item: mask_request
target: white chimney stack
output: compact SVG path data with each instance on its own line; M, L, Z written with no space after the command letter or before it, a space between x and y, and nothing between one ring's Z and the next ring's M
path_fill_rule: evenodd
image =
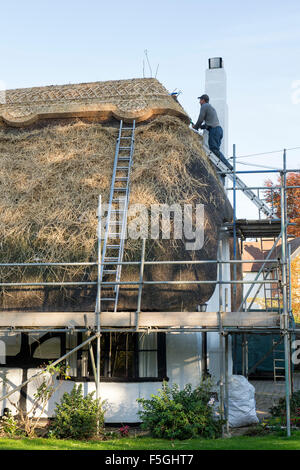
M205 78L205 93L209 96L211 105L216 109L221 126L223 129L223 137L221 147L220 149L226 158L228 158L228 117L227 94L227 86L226 73L224 67L224 63L222 57L217 57L208 59L209 67L206 71Z

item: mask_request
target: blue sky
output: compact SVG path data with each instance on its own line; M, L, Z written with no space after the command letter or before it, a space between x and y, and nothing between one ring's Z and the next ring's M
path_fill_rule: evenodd
M126 1L65 0L19 1L1 4L0 32L1 78L9 88L142 77L144 50L147 48L153 71L159 63L158 78L170 91L176 88L181 89L180 102L195 122L200 107L196 98L204 87L204 74L209 57L222 56L225 63L228 85L229 123L229 149L235 142L238 155L250 154L300 146L300 2L296 0L255 0L243 2L233 0L221 1L179 0ZM281 154L272 154L239 160L244 162L277 167L281 166ZM300 167L300 149L288 153L288 167ZM245 177L250 184L264 181L262 176ZM240 164L239 169L248 169Z

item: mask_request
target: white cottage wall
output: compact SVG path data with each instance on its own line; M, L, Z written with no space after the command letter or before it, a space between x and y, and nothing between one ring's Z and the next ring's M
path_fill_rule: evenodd
M208 362L208 368L214 382L218 382L220 375L220 360L223 359L223 354L221 349L220 351L220 344L219 333L208 333L207 338ZM230 260L230 238L224 234L220 242L219 258L223 260ZM223 284L221 290L223 302L223 309L227 311L231 311L231 289L230 284ZM219 286L217 285L214 293L207 304L207 311L213 312L214 311L219 311ZM222 264L222 277L223 281L229 280L231 279L230 268L230 264ZM228 374L231 375L233 366L232 357L231 338L229 338ZM199 341L199 347L201 347L202 340L201 333L196 333L200 336ZM225 301L227 301L227 305L225 307Z

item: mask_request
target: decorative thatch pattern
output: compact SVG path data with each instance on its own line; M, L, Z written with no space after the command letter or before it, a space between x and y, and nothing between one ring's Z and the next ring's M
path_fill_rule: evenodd
M113 117L117 119L143 121L157 115L164 114L174 115L188 121L188 117L178 102L173 98L159 81L153 78L136 79L112 81L53 86L39 87L25 89L7 90L5 97L5 103L0 105L0 120L9 125L18 127L27 126L43 118L95 117L105 122Z

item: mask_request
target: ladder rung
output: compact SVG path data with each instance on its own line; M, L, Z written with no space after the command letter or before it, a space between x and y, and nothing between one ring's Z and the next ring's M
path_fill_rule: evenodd
M101 298L101 301L115 301L115 298Z
M132 130L135 128L131 127L123 127L122 130Z
M125 161L126 159L126 161L130 160L130 156L119 156L118 159L119 160Z
M109 224L118 225L122 225L122 222L120 221L110 221Z
M124 201L125 203L126 199L127 198L121 198L115 199L116 198L112 199L112 202L120 202Z
M114 188L114 191L125 191L128 189L126 188Z
M124 139L130 139L133 137L129 136L122 136L119 138Z
M104 261L117 261L118 259L118 257L104 257Z
M111 212L116 213L120 213L124 212L124 209L111 209Z
M107 245L106 249L107 248L114 249L120 248L120 245Z
M130 149L131 149L131 146L123 146L121 147L120 145L119 150Z
M115 181L128 181L128 177L115 177Z
M127 166L120 166L122 167L117 166L116 169L117 170L121 170L119 171L123 170L127 170L130 168Z
M108 274L113 274L117 272L116 270L103 270L103 273Z

